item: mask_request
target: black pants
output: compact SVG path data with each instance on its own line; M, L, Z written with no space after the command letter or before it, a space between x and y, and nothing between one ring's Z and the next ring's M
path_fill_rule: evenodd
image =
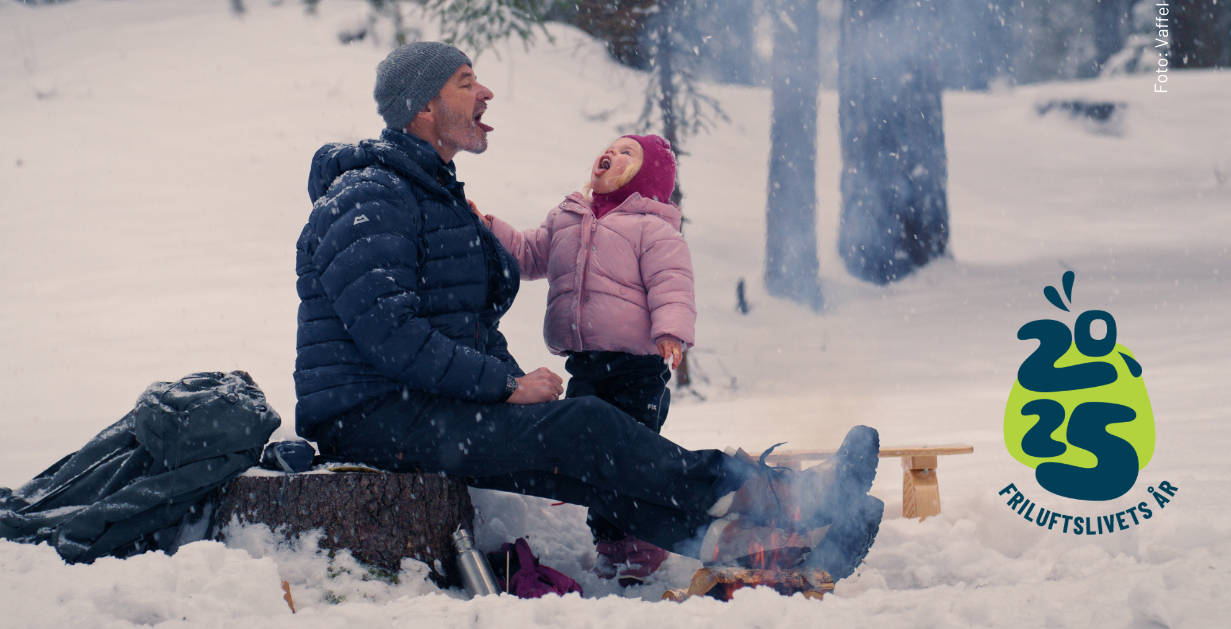
M565 368L571 376L566 389L566 399L588 396L596 397L611 404L656 433L660 433L669 409L670 391L667 387L671 372L661 357L636 355L623 352L609 352L596 351L570 353ZM595 539L602 541L619 541L627 534L593 509L587 514L587 522Z
M471 486L527 494L587 506L624 531L671 551L695 556L695 545L686 544L714 520L705 513L719 497L738 488L753 470L718 450L690 451L668 441L609 404L591 396L533 405L481 404L409 391L371 403L364 409L334 422L315 436L325 459L366 463L390 471L440 472L465 478Z

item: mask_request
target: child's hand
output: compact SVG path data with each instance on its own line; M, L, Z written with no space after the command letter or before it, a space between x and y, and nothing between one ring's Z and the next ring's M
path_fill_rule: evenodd
M473 201L468 199L467 202L470 208L489 229L491 228L491 223L490 219L482 214L478 209L476 205Z
M663 359L670 361L670 366L672 370L677 369L683 357L683 349L681 343L673 339L665 338L657 341L657 348L660 355Z

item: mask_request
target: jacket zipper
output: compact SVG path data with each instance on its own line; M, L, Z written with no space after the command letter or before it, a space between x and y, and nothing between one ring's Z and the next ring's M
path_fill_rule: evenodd
M594 233L597 227L597 220L592 213L586 213L583 219L583 239L579 253L577 267L576 294L576 314L574 324L576 328L575 339L577 346L576 351L584 351L585 345L583 334L583 318L582 309L586 301L584 296L586 272L590 258L590 249Z

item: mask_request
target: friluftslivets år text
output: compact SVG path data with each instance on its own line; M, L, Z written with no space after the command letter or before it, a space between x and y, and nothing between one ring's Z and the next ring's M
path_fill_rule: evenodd
M1066 515L1044 508L1028 499L1011 483L999 492L1000 495L1013 494L1006 504L1026 520L1049 530L1057 530L1062 533L1072 532L1077 535L1095 535L1127 529L1153 517L1148 500L1124 510L1104 516L1087 517ZM1159 509L1165 508L1179 488L1164 480L1158 486L1158 491L1153 487L1148 487L1148 492L1153 498Z

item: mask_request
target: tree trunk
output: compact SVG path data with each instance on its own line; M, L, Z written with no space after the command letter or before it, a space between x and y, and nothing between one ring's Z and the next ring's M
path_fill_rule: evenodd
M665 0L659 4L661 15L656 24L654 59L653 65L659 85L659 106L662 116L663 137L668 143L677 162L681 152L679 141L678 119L676 107L678 96L674 58L675 50L673 39L674 22L678 15L678 0ZM677 386L686 387L692 385L686 350L675 375ZM682 202L682 191L677 167L674 189L669 201L679 207ZM681 234L683 230L683 220L681 220Z
M215 521L219 523L216 539L225 541L225 526L233 521L250 524L262 523L277 531L279 526L288 538L308 530L322 529L324 533L319 542L321 548L332 550L347 549L359 561L395 573L400 569L402 557L410 557L427 563L435 582L448 586L461 584L451 535L460 525L472 531L474 511L467 488L460 479L432 474L366 473L336 473L332 474L302 474L237 477L221 494Z
M1095 37L1096 55L1095 61L1100 71L1109 59L1123 48L1127 37L1131 29L1130 12L1131 0L1098 0L1098 4L1094 7L1095 17L1096 33Z
M663 136L678 157L678 133L675 106L677 98L674 64L674 48L672 39L673 23L676 8L672 0L665 0L659 4L663 17L657 21L656 45L654 59L654 69L659 85L659 106L662 116ZM679 189L677 176L677 185L672 197L672 203L678 202Z
M819 26L819 4L805 0L780 0L776 14L772 69L771 143L767 191L765 280L767 291L772 295L793 300L820 309L823 301L818 279L819 265L816 237L816 149L818 101L820 81L818 36Z
M944 144L940 71L934 55L938 30L934 2L927 0L846 0L843 7L839 78L841 148L843 163L841 187L843 207L839 231L839 250L850 273L862 279L881 285L898 279L946 253L948 236L947 185L947 160Z

